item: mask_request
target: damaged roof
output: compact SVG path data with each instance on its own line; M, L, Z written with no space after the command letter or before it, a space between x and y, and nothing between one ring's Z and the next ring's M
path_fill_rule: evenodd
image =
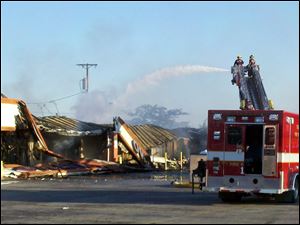
M61 154L57 154L50 150L49 150L47 145L43 137L38 128L33 116L29 110L25 102L21 100L4 97L1 97L1 136L3 132L14 132L18 130L30 130L35 136L41 145L40 150L50 155L55 157L62 158Z
M149 149L163 144L177 139L177 136L168 130L165 129L157 126L148 124L144 125L136 125L132 126L127 124L129 128L137 137L140 141L143 146L147 149Z
M35 117L35 119L38 125L39 129L45 132L54 133L58 133L62 135L72 136L93 135L98 135L103 133L113 128L113 125L111 124L102 125L93 123L78 121L80 120L73 119L63 116L48 116L44 117Z

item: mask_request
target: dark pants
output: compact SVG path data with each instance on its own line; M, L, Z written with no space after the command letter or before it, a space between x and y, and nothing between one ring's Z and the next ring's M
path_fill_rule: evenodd
M192 185L194 186L194 178L196 174L199 178L199 189L202 190L203 186L203 178L206 176L202 173L196 172L194 171L192 174L192 182L193 184ZM192 188L194 189L194 187Z

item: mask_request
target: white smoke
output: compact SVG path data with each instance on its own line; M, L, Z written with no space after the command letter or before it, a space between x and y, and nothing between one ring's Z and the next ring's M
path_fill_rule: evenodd
M129 103L133 96L139 92L139 91L147 89L148 86L158 85L161 81L175 77L179 77L188 76L196 74L209 73L224 72L228 72L229 70L220 68L197 65L182 65L184 66L179 66L164 68L156 71L152 73L146 75L141 78L134 81L128 84L125 92L121 94L117 97L113 99L108 100L106 94L102 92L98 91L93 91L84 95L80 97L76 105L73 107L76 111L76 115L77 119L99 123L111 123L113 116L122 116L128 108Z

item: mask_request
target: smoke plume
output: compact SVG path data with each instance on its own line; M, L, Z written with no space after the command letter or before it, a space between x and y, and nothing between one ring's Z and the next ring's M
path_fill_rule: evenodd
M125 92L121 94L114 99L108 99L106 94L102 92L98 91L93 91L84 95L80 96L75 106L72 108L76 110L76 115L77 119L99 123L111 123L113 116L120 116L124 115L126 110L128 111L128 107L134 105L130 105L130 101L134 95L150 86L157 85L162 81L166 79L170 79L175 77L179 77L188 76L195 74L211 73L222 72L228 72L228 70L220 68L197 65L185 65L179 66L165 68L158 70L132 82L127 85Z

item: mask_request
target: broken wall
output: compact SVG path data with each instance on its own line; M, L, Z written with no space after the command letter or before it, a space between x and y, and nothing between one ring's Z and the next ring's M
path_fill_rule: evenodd
M42 162L43 158L42 159L43 153L50 153L46 144L44 141L42 136L37 128L35 123L32 118L32 116L24 102L20 100L7 98L1 98L1 160L5 163L9 163L20 164L24 165L29 166L35 165L37 163Z

